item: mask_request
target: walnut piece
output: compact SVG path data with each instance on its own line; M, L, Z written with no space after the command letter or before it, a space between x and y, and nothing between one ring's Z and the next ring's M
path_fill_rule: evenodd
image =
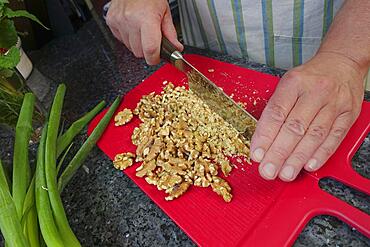
M130 122L133 117L133 114L131 110L126 108L125 109L117 113L114 119L115 123L115 126L120 126L124 125L129 122Z
M185 193L191 185L199 187L211 187L213 191L222 197L224 201L230 202L232 198L231 188L227 181L218 176L220 169L226 177L233 170L227 156L238 156L249 160L249 143L245 144L239 137L238 132L218 115L210 110L193 92L182 87L176 87L169 82L160 94L151 93L142 98L133 112L143 122L133 130L131 138L133 144L137 146L136 153L136 161L142 161L142 165L137 168L136 176L145 178L146 182L156 186L158 190L164 190L167 195L164 199L169 200L176 199Z
M231 189L230 185L224 180L222 178L218 177L213 177L213 183L211 183L211 186L214 192L223 197L224 201L229 202L230 202L232 198Z
M146 162L144 161L141 166L140 166L135 170L137 171L136 176L140 177L144 177L146 175L150 175L155 168L156 167L155 162L153 159L152 161Z
M129 152L125 152L127 153L121 153L116 155L113 162L115 168L121 170L123 170L131 166L132 166L135 155Z
M166 198L165 196L165 200L171 200L175 199L179 197L187 191L191 184L192 183L186 182L182 182L184 183L178 184L172 188L168 192L169 195Z

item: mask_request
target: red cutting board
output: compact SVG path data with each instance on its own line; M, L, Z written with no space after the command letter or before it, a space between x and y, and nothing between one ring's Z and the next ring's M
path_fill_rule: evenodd
M185 195L173 201L168 202L164 200L165 195L163 191L158 191L155 186L147 184L144 179L135 176L136 164L124 172L196 243L201 246L288 246L293 244L296 238L309 220L319 214L334 215L357 229L370 238L370 216L365 213L334 197L320 189L318 183L322 177L332 177L365 193L370 194L370 182L356 173L351 166L351 159L370 129L370 104L364 102L360 116L341 145L336 152L323 168L317 172L311 174L304 172L293 182L286 183L279 180L273 181L265 181L258 175L257 165L237 164L231 174L227 179L233 188L233 199L231 203L226 203L209 188L192 187ZM246 102L246 109L258 118L279 81L279 78L197 55L187 55L187 59L219 86L229 95L233 94L236 101ZM134 109L141 97L154 91L158 93L164 86L164 81L170 81L177 85L186 84L187 80L184 74L175 69L172 65L166 64L128 93L124 98L118 110L126 108ZM132 121L123 127L115 127L112 121L98 143L99 147L112 159L118 153L130 151L134 152L135 148L130 139L132 131L140 122L137 117ZM92 122L89 127L89 134L104 114L101 113Z

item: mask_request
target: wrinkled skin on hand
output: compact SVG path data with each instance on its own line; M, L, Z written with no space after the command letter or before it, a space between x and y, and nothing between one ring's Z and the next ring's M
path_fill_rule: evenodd
M318 170L335 151L360 113L361 104L363 99L363 75L357 68L353 61L341 55L323 52L318 54L306 63L287 72L282 78L262 114L253 137L251 146L252 158L255 162L260 162L259 171L263 178L270 180L278 177L284 181L293 181L303 168L309 172Z
M164 35L169 41L173 43L178 50L183 51L183 45L178 41L176 31L173 23L168 1L164 0L113 0L107 14L107 23L114 36L123 43L129 50L133 52L136 57L144 57L146 61L149 65L154 65L160 63L160 48L162 35Z

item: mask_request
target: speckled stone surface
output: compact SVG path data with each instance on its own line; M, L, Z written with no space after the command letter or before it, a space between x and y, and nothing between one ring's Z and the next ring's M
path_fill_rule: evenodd
M83 246L194 246L193 242L123 173L114 169L110 161L98 148L94 148L84 164L84 169L80 169L66 188L62 195L66 211L72 227ZM123 46L114 40L106 30L101 31L95 21L91 21L74 35L61 38L53 41L40 50L30 54L36 68L54 82L64 82L68 85L64 111L67 125L103 99L111 103L116 95L126 93L159 67L148 67L143 60L134 58ZM370 241L354 229L333 217L321 216L312 219L297 240L294 246L370 246ZM369 213L369 199L365 196L354 192L347 188L332 181L323 181L322 187L343 199ZM201 54L223 61L239 65L275 75L282 75L283 71L269 68L262 65L219 54L188 48L186 52ZM364 176L369 177L370 143L368 136L353 160L355 169ZM0 129L0 154L5 164L10 167L13 135ZM85 132L78 137L73 148L72 152L76 150L86 136ZM35 146L31 152L31 160L34 160ZM365 96L369 99L369 93Z

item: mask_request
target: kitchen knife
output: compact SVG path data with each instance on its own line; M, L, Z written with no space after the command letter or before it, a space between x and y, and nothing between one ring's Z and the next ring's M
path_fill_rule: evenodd
M189 63L167 38L163 37L161 47L161 57L173 65L178 69L182 71L187 75L188 79L189 88L215 112L221 116L226 121L234 127L238 131L244 142L249 143L256 127L257 120L242 107L236 103L228 95L224 93L222 89L217 86L193 66Z

